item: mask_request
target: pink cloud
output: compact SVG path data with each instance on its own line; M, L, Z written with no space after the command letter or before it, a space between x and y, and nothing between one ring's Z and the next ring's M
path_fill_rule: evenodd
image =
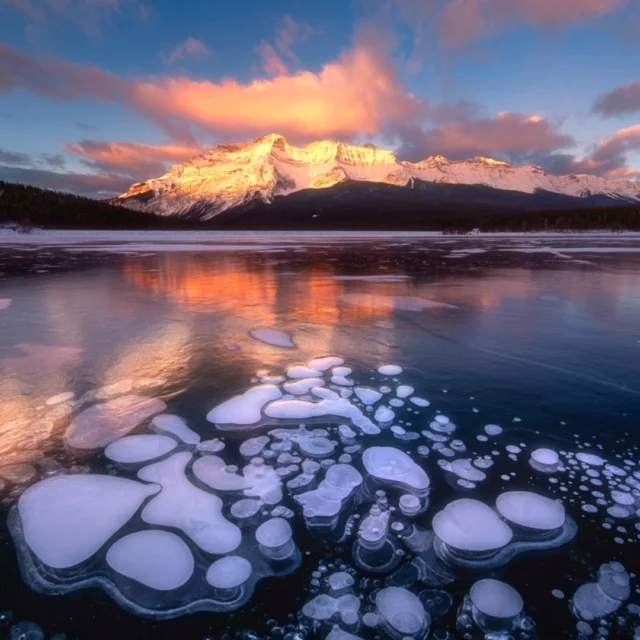
M596 112L606 117L640 112L640 81L636 81L616 88L599 96L595 102L593 109Z
M189 36L184 42L178 43L168 57L168 62L174 62L189 57L205 57L211 54L211 51L205 43L198 39Z
M262 61L262 65L265 72L270 77L287 75L288 69L280 56L275 50L272 45L264 41L262 41L257 49Z
M425 25L436 30L440 44L446 47L455 47L465 45L492 34L523 26L529 26L537 28L558 28L591 19L597 19L621 9L628 5L632 0L386 0L382 6L396 9L401 19L410 24L418 41L422 41Z
M298 62L298 58L293 51L292 47L296 44L306 40L316 32L309 24L303 21L296 21L289 15L285 15L275 41L276 48L283 56L287 57L293 61Z
M430 155L441 154L452 159L463 159L478 155L504 159L514 162L524 162L572 145L574 141L571 137L558 132L546 118L511 112L503 112L494 117L474 117L446 123L437 128L423 131L414 128L401 134L405 150L415 161Z
M197 147L175 144L155 145L127 142L108 142L89 140L83 140L76 144L64 144L67 151L81 157L86 165L98 171L127 176L136 181L156 177L165 173L167 164L171 164L183 162L192 158L202 151Z

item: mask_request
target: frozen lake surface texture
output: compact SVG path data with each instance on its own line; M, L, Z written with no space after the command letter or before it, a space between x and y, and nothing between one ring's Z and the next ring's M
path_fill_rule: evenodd
M37 232L26 235L0 232L0 637L14 640L124 638L355 640L359 638L501 640L640 637L640 236L599 234L462 237L433 235L133 233Z

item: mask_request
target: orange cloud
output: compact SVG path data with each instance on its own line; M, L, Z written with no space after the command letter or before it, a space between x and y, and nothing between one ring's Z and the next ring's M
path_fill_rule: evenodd
M166 170L166 163L178 163L191 159L201 151L198 147L177 144L155 145L141 143L121 142L108 142L89 140L83 140L77 144L64 144L65 149L70 152L81 157L86 165L97 170L120 175L125 175L137 181L164 174Z
M265 72L270 77L286 75L288 72L288 68L274 48L269 43L262 41L258 47L257 50L262 60L262 65Z

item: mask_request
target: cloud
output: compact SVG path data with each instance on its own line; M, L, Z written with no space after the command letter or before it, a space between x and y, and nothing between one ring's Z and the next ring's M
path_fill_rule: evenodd
M288 74L288 68L280 56L275 50L272 45L264 41L263 40L257 48L257 49L262 61L262 66L266 74L271 77L282 76Z
M293 51L293 45L304 41L317 32L309 24L303 21L296 21L289 15L285 15L275 40L276 49L284 56L295 62L300 62Z
M640 81L636 81L616 88L609 92L600 95L596 100L593 106L593 111L603 116L607 117L640 112Z
M170 144L164 145L153 145L140 143L122 142L107 142L91 140L83 140L76 144L64 144L66 150L80 157L85 165L95 170L120 176L125 176L131 181L139 181L162 175L166 172L166 164L183 162L196 156L201 150L196 147Z
M26 32L30 39L36 38L39 32L53 20L63 20L71 23L89 35L94 36L101 36L104 25L109 23L113 17L125 13L133 15L144 21L149 15L149 7L143 3L136 0L0 0L0 11L2 7L12 9L26 17L30 22Z
M30 166L33 162L31 155L23 152L12 152L0 147L0 164L23 166Z
M130 185L130 179L109 175L76 173L72 172L62 173L41 169L7 166L0 164L0 180L23 183L54 190L67 191L81 195L106 197L120 194L127 190Z
M534 162L550 153L574 145L574 140L569 136L558 132L547 118L513 112L501 112L497 116L473 117L447 122L436 128L424 130L414 126L398 132L402 143L400 154L414 160L424 159L428 155L441 154L451 159L463 159L480 155L508 161L516 164ZM474 113L472 108L469 113Z
M438 43L444 48L453 48L463 46L488 36L523 26L544 29L558 29L588 20L594 20L623 9L634 0L380 0L376 5L380 19L397 18L412 29L415 48L420 51L427 41L426 32L435 32Z
M198 39L189 36L185 41L177 44L167 58L167 61L173 63L188 57L198 58L199 57L205 57L211 54L211 51L205 43Z

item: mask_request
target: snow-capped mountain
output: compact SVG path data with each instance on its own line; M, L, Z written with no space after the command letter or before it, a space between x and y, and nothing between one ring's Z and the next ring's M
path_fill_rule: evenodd
M281 135L273 134L247 142L223 144L187 162L173 166L165 176L134 184L114 202L138 210L148 211L163 215L194 216L206 221L227 210L254 202L272 202L275 196L283 196L305 189L323 189L349 180L389 184L407 188L413 188L417 182L476 185L531 194L542 191L582 198L599 195L615 200L630 202L640 201L640 183L628 181L608 181L600 177L589 175L548 176L539 166L517 166L483 157L460 161L450 161L439 155L415 163L399 161L393 152L370 145L358 146L329 141L313 142L303 147L291 146Z

